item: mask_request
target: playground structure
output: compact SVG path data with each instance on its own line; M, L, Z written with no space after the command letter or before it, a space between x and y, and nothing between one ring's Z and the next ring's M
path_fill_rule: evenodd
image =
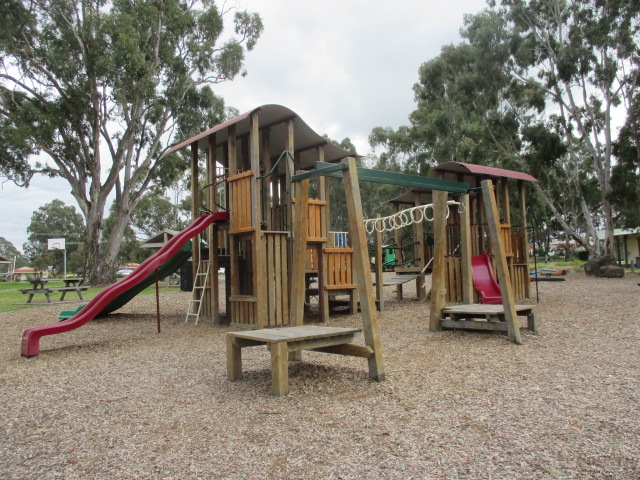
M431 221L434 240L431 256L433 278L429 328L432 332L444 328L471 328L504 330L515 343L521 343L517 314L527 315L529 329L538 328L533 307L515 305L511 276L522 265L513 262L511 231L501 222L492 181L484 178L476 191L459 174L456 180L401 174L357 167L352 154L332 145L309 128L298 116L284 106L268 105L253 110L206 131L172 148L169 153L188 146L191 150L192 198L193 225L174 237L128 277L110 286L69 319L61 323L28 329L23 336L23 356L38 355L40 337L76 329L99 314L111 312L138 293L140 286L168 274L161 267L177 268L189 255L181 250L190 239L195 248L190 250L196 280L204 264L208 273L201 288L193 289L199 313L218 324L226 322L245 330L227 334L227 374L232 381L240 377L242 348L266 344L272 353L273 394L285 396L288 391L287 360L300 358L303 349L367 358L370 378L382 381L384 372L359 186L359 181L393 184L428 192L432 203L424 209L417 199L406 221L398 209L398 219L386 223L394 229L402 224L411 224L417 234L416 251L425 255L423 220ZM365 346L351 344L358 330L304 325L304 300L308 295L310 275L316 277L321 320L327 320L329 298L337 293L349 295L352 313L356 311L359 297ZM501 305L475 305L471 278L472 252L485 246L492 252L500 287ZM343 180L348 214L348 234L333 235L329 230L328 178ZM218 270L223 268L225 276L226 317L220 315ZM476 220L485 219L486 230L474 237L471 219L475 210ZM206 186L199 186L200 153L205 151ZM455 228L458 232L460 258L449 259ZM465 302L464 312L447 306L446 301L455 295ZM420 283L425 276L423 259L416 277ZM505 200L509 197L505 181L498 189ZM502 201L502 215L509 219L508 201ZM309 198L311 179L318 198ZM331 245L331 237L341 239Z
M465 303L482 302L489 290L493 297L501 295L495 289L495 275L486 276L496 269L488 267L483 252L487 252L495 263L489 232L486 209L487 200L481 191L481 182L490 178L495 185L495 193L500 235L504 247L509 275L515 298L521 300L531 298L531 285L528 249L528 229L526 213L526 193L525 182L537 182L536 178L521 172L459 162L445 162L435 167L429 175L435 178L465 182L471 186L469 193L469 205L464 209L452 209L446 225L445 275L447 287L446 301L452 303ZM405 238L404 252L409 246L411 265L396 268L396 280L387 281L386 285L396 285L397 299L403 299L402 283L415 278L419 299L427 299L422 275L426 267L429 272L432 268L435 246L426 239L433 239L433 231L429 230L426 236L423 224L413 223L409 242ZM388 202L396 213L407 208L430 204L433 200L432 192L425 189L413 188ZM403 246L400 228L393 231L395 245ZM515 183L517 207L512 208L513 199L510 192L514 189L511 183ZM470 265L462 260L464 256L477 257ZM470 252L463 252L463 244L468 236ZM474 274L480 277L474 290L473 278ZM514 216L520 221L518 225L513 224ZM513 215L511 210L517 210L517 215Z

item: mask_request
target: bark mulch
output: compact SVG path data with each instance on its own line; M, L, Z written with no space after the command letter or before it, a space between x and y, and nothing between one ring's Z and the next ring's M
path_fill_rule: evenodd
M304 352L304 362L290 364L290 396L281 398L270 397L269 353L263 348L244 349L244 378L232 383L226 380L225 334L231 328L183 322L190 294L175 292L162 294L162 334L156 334L155 297L138 297L120 311L66 334L42 338L40 356L30 359L20 358L20 336L27 327L54 321L61 306L44 306L0 315L0 477L7 479L428 479L640 479L640 289L637 275L619 279L596 279L573 273L565 281L540 283L540 334L523 331L524 345L517 346L498 333L428 332L428 305L412 299L397 302L388 288L386 310L379 316L387 379L380 383L369 381L364 359ZM360 326L359 316L333 315L331 326Z

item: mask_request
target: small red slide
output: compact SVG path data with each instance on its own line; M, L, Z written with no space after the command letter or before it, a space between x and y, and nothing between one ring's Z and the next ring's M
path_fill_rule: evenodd
M472 273L474 286L480 297L480 303L485 304L502 304L502 300L501 291L494 274L490 258L486 251L482 255L472 256Z
M133 286L143 281L157 269L174 255L192 238L202 232L210 225L215 222L226 222L229 218L229 212L217 212L199 217L188 227L173 237L156 253L145 261L129 275L104 289L81 310L71 318L61 322L29 328L23 333L21 350L23 356L30 357L38 355L40 338L44 336L68 332L84 325L101 313L106 306L115 298Z

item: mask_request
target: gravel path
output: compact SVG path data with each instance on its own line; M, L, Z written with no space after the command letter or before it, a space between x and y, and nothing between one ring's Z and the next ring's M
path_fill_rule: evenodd
M190 294L174 292L162 294L163 332L155 334L155 296L139 297L118 312L72 332L42 339L40 356L28 360L19 356L21 332L27 327L51 322L62 308L58 305L0 314L0 476L4 479L442 479L562 479L640 479L640 309L638 275L617 280L587 278L581 274L570 274L565 282L540 283L540 334L523 331L524 345L516 346L497 333L428 332L428 305L411 299L395 303L393 290L387 289L387 310L379 316L387 380L381 383L369 381L364 359L304 352L304 362L290 364L290 396L281 398L270 397L269 353L262 347L244 350L244 377L235 383L227 382L224 337L229 328L183 323ZM331 326L360 326L359 316L332 316Z

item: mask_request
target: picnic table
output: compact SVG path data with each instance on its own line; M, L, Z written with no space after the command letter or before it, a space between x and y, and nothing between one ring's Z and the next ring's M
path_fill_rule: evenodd
M48 303L53 303L49 294L60 292L61 294L59 301L63 302L67 292L76 292L78 295L80 300L84 300L81 292L87 290L91 287L86 285L81 285L83 278L77 277L79 278L63 278L64 287L47 287L47 283L51 280L47 279L39 278L30 279L29 281L32 285L32 288L25 289L21 289L21 293L30 295L27 301L29 305L32 301L34 296L38 294L44 294Z

